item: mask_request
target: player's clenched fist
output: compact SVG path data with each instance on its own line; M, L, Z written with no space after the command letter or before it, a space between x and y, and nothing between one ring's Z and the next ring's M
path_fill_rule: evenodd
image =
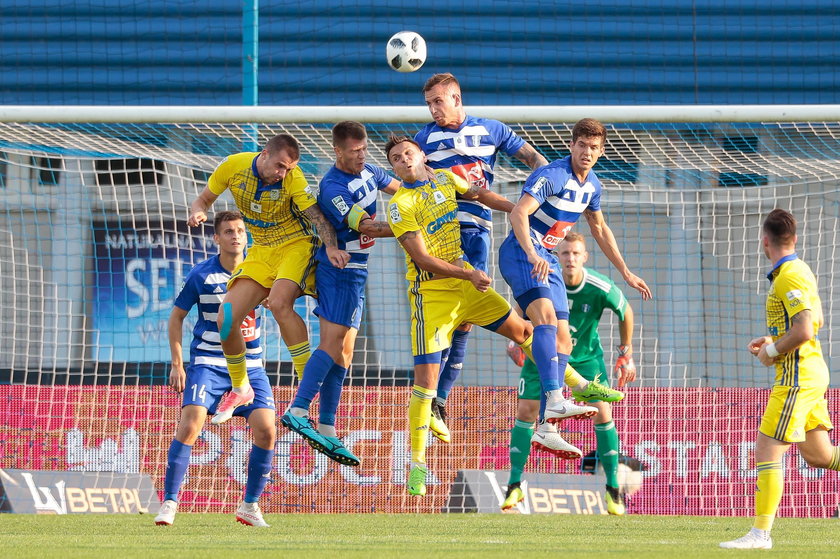
M188 219L187 224L191 227L196 227L202 223L207 222L207 217L206 213L202 211L198 211L191 214Z

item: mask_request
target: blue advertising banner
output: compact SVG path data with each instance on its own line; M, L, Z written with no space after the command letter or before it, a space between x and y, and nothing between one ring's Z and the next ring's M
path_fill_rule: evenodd
M191 230L184 222L151 219L129 222L111 221L94 223L95 268L93 324L96 334L93 357L99 362L168 362L170 358L168 342L168 319L175 299L189 270L196 264L216 254L212 224ZM280 339L276 322L266 309L263 324L263 341L266 361L291 361L290 354ZM318 322L311 314L313 301L301 297L295 306L310 328L310 340L315 348L318 341ZM196 313L194 308L186 318L183 336L183 347L189 349Z

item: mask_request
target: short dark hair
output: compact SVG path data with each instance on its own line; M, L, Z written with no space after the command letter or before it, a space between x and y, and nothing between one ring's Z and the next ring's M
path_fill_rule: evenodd
M297 140L291 135L283 133L273 136L266 144L265 149L269 154L273 154L283 150L285 150L289 156L296 160L300 160L300 146Z
M240 220L244 221L241 213L237 211L223 210L216 213L214 217L214 233L219 234L224 223L232 221Z
M575 231L569 231L564 237L563 241L568 242L578 242L582 243L585 248L586 244L585 237L581 234Z
M357 140L358 141L366 139L367 135L365 127L362 123L354 121L343 121L336 124L332 130L332 142L333 146L339 146L349 139Z
M597 120L592 118L585 118L578 121L574 126L572 132L572 143L576 142L579 137L599 137L602 139L602 143L606 143L607 131L603 124Z
M404 142L408 142L416 146L422 153L422 149L420 146L412 137L404 135L399 136L394 134L391 134L386 142L384 150L386 154L386 158L390 161L389 155L392 148L397 145Z
M422 93L426 93L434 87L441 84L447 86L454 85L456 89L460 92L460 85L456 77L451 73L439 73L431 76L425 83L422 90Z
M763 233L767 236L772 244L777 245L791 245L795 243L797 227L797 221L791 213L785 210L776 208L768 214L763 223L762 228Z

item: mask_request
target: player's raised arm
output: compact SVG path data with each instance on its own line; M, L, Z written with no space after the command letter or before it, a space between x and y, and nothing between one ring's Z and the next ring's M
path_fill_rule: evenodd
M516 159L528 166L531 170L535 170L547 164L547 160L530 144L526 142L514 155Z
M550 264L538 255L532 243L530 233L529 216L535 212L540 206L540 202L528 193L524 193L511 211L510 216L511 227L514 234L519 245L525 254L529 262L533 265L532 276L536 278L540 281L544 281L550 272Z
M592 235L604 254L621 274L629 286L639 291L644 301L652 298L652 292L643 279L632 273L623 258L613 234L606 222L601 211L594 211L587 208L584 213Z
M470 193L475 193L475 197L478 201L492 209L508 213L512 211L515 205L509 200L503 196L491 190L480 188L471 188Z
M326 248L327 255L333 265L340 269L344 268L349 261L350 255L345 251L339 249L335 230L317 205L313 205L304 210L304 213L314 225L317 231L319 237L324 244Z
M191 203L190 210L190 214L186 223L191 227L196 227L207 220L206 212L210 209L218 197L219 196L212 192L208 186L205 187L196 199Z

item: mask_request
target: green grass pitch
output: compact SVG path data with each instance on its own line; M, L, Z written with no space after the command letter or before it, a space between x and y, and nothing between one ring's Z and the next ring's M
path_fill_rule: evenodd
M49 516L4 514L0 516L0 535L5 557L51 559L91 558L100 559L139 557L146 559L179 558L294 558L326 557L330 559L412 557L428 559L438 557L477 558L504 557L515 559L534 557L544 558L601 557L686 559L690 557L743 557L771 553L777 557L840 557L840 526L837 519L777 519L773 551L735 551L718 549L718 542L743 535L751 525L750 518L734 518L639 516L616 517L596 516L454 514L416 515L315 515L307 514L265 515L270 528L256 529L235 524L232 514L179 514L173 527L155 527L152 515L85 515Z

